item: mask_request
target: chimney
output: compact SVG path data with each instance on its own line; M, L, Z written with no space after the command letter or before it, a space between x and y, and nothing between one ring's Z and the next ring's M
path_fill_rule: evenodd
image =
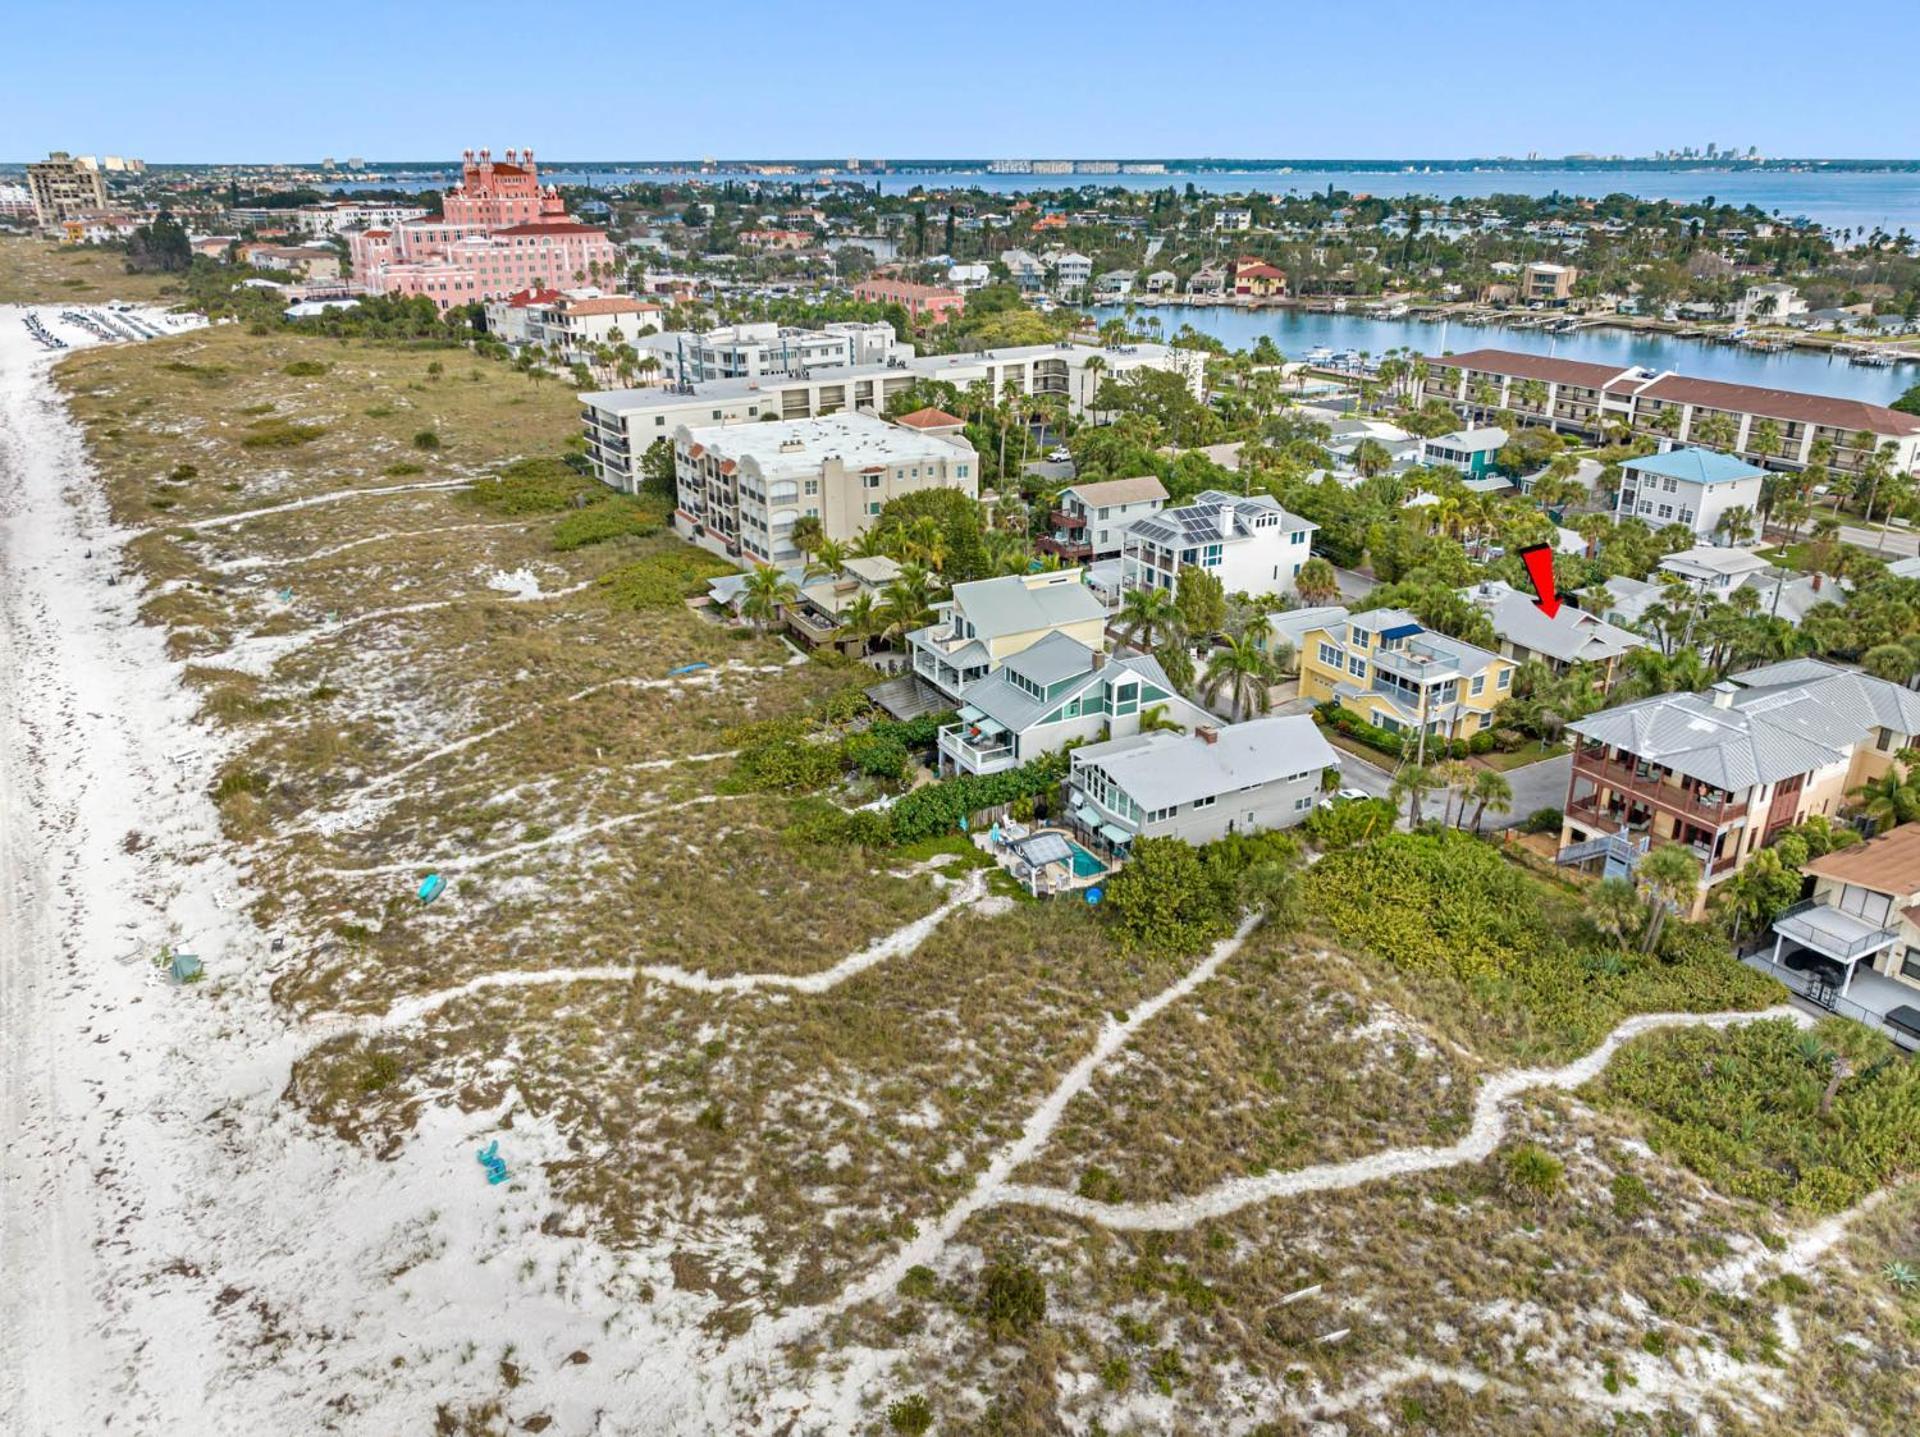
M1097 672L1102 670L1106 666L1108 655L1104 649L1094 651L1091 662L1092 671Z
M1194 733L1204 744L1213 745L1217 743L1220 732L1216 726L1203 724L1196 726Z
M1738 690L1736 685L1729 681L1723 680L1711 686L1711 702L1716 709L1727 709L1731 707L1733 697Z
M1217 521L1219 534L1223 539L1232 537L1234 520L1234 512L1231 506L1222 504L1217 512Z
M1814 593L1820 592L1823 582L1823 576L1817 569L1811 576L1811 588Z

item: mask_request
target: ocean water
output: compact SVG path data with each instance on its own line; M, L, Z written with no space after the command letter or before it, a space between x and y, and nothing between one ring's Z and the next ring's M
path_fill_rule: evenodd
M1004 175L975 171L841 173L835 178L857 180L891 195L917 188L967 187L1000 194L1086 185L1148 191L1191 184L1204 193L1308 193L1329 186L1349 192L1398 197L1413 194L1472 199L1500 193L1540 196L1555 193L1592 197L1624 192L1646 199L1697 202L1710 198L1738 206L1750 205L1783 218L1807 217L1833 230L1920 232L1920 173L1736 171L1678 167L1658 170L1423 170L1417 167L1379 170L1211 171L1203 174L1133 175ZM586 165L543 172L544 178L560 184L606 187L637 181L669 182L703 177L688 171ZM446 177L383 178L373 175L355 189L377 186L418 189L444 185ZM804 174L774 178L802 182L813 177Z
M1626 367L1632 365L1674 370L1688 376L1888 403L1920 381L1920 363L1873 369L1807 350L1763 353L1730 346L1615 329L1590 329L1557 336L1530 329L1375 319L1358 314L1332 314L1294 310L1180 305L1137 308L1133 317L1136 326L1156 317L1168 338L1184 324L1217 338L1232 348L1250 348L1261 334L1269 335L1285 357L1298 359L1316 348L1363 351L1376 357L1391 349L1410 348L1425 355L1495 348ZM1100 306L1091 311L1100 320L1124 315L1123 306Z

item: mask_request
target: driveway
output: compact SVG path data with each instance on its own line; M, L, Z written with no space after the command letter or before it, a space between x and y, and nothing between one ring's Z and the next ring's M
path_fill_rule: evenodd
M1562 808L1566 802L1571 770L1571 754L1563 754L1507 771L1505 775L1513 790L1512 809L1507 813L1498 815L1488 814L1485 827L1513 828L1541 808Z
M1365 598L1378 586L1378 581L1356 571L1337 567L1334 570L1342 600L1349 602L1356 602Z

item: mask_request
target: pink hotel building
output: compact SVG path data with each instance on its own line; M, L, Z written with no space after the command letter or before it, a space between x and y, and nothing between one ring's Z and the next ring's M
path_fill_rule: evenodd
M406 221L390 229L373 229L349 235L354 277L372 293L426 295L441 309L507 295L529 288L559 288L612 280L618 272L618 252L604 232L569 218L555 188L541 189L532 150L506 150L504 163L495 163L484 149L464 152L462 181L445 194L442 214Z

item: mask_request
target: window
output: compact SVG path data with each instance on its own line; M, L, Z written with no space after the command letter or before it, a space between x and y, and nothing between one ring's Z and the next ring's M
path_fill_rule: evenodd
M1196 811L1209 808L1215 805L1217 796L1209 796L1195 800L1190 807Z
M883 475L875 474L863 475L863 486L870 489L881 487L884 479Z
M1680 521L1685 524L1691 525L1695 519L1695 513L1691 508L1682 507L1679 514Z
M1309 794L1296 799L1293 804L1293 811L1298 812L1310 809L1314 801L1314 796Z
M1663 520L1672 519L1675 508L1671 505L1662 503L1657 507L1657 517Z
M1484 690L1485 678L1484 673L1473 677L1470 684L1470 696L1479 696L1483 694Z
M1320 663L1339 670L1341 664L1341 655L1339 650L1327 643L1321 641L1317 648L1317 656Z
M964 479L968 477L969 473L969 466L963 462L955 466L955 474L957 478Z
M1348 656L1348 670L1351 675L1358 678L1365 678L1367 670L1367 662L1362 656Z
M817 496L820 492L820 481L816 479L810 479L805 482L805 494L808 496Z
M1908 947L1905 951L1901 966L1901 975L1906 978L1920 981L1920 951L1912 947Z
M878 516L881 512L883 505L878 501L869 501L866 507L866 513L871 516Z
M1349 632L1349 636L1351 643L1360 648L1366 648L1370 641L1370 635L1368 631L1353 627Z
M1497 688L1503 691L1510 689L1513 671L1509 669L1501 672L1498 679Z

